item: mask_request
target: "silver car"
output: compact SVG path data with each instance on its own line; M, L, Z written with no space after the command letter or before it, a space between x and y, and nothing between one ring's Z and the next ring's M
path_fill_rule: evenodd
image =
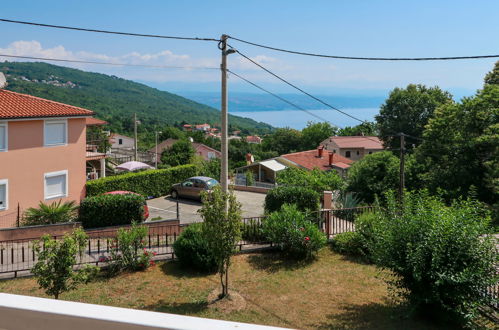
M213 178L201 176L196 176L188 179L181 183L173 184L171 192L171 197L175 199L179 197L182 197L194 199L201 199L201 192L211 190L215 186L219 184L219 182Z

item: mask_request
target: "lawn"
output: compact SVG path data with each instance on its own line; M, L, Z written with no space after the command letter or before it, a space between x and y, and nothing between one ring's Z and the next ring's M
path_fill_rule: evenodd
M231 287L246 299L246 307L242 310L227 313L207 306L207 297L214 289L219 287L218 277L214 275L204 275L183 270L174 262L159 263L146 271L121 275L110 279L102 277L76 290L62 295L60 299L91 303L228 320L303 329L326 329L349 328L407 329L438 328L421 320L404 317L405 312L392 303L383 277L389 274L379 272L374 266L346 258L325 248L320 252L316 261L308 264L302 264L281 260L276 253L241 254L234 257L231 272ZM44 293L40 290L34 278L23 278L14 280L0 281L0 292L46 297Z

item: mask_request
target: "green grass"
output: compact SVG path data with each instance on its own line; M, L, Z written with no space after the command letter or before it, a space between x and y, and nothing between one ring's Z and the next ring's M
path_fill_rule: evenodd
M125 274L112 278L100 277L93 282L82 286L76 290L62 295L61 299L83 302L211 318L303 329L336 329L351 328L390 329L433 329L438 327L425 321L406 317L407 312L389 298L386 284L382 278L390 274L379 272L374 266L346 258L325 248L321 250L317 259L310 263L283 261L276 253L264 253L239 255L233 258L230 284L232 289L241 294L246 300L246 308L242 311L226 313L220 310L207 307L207 297L211 291L219 287L218 277L184 270L180 268L177 262L159 263L155 266L143 272ZM44 293L39 289L34 278L24 278L0 282L0 292L46 297Z

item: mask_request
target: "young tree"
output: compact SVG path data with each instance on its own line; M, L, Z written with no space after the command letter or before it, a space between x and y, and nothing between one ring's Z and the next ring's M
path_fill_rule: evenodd
M173 166L185 165L191 163L193 159L195 152L191 142L187 140L180 140L175 142L172 146L164 151L161 156L161 162L168 165Z
M417 85L409 84L406 89L395 88L381 107L379 115L375 117L378 125L380 136L386 147L395 149L400 147L399 138L393 135L401 132L410 135L420 138L429 119L433 117L434 110L440 105L453 103L452 96L449 92L443 91L437 87L427 87L423 85ZM405 146L410 150L412 143ZM416 141L413 143L417 144L420 142Z
M87 283L98 271L97 267L88 265L78 271L74 271L73 268L77 262L77 255L82 254L88 237L83 230L77 229L71 234L66 234L62 240L54 240L48 235L44 235L32 248L39 259L31 271L36 276L39 286L45 290L46 294L51 295L57 300L61 293L75 289L79 283Z
M208 247L211 253L215 258L217 269L222 287L222 291L218 298L223 298L228 295L229 275L229 270L231 257L235 252L235 246L241 237L241 204L237 201L233 192L225 193L221 190L220 186L216 186L210 194L202 193L203 201L203 205L199 212L204 220L203 225L203 233L208 243Z

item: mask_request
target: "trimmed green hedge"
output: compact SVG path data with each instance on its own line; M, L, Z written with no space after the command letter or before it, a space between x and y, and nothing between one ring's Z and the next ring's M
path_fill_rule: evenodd
M130 173L98 179L87 182L86 187L86 192L88 197L99 195L106 192L121 190L134 192L147 197L150 196L157 197L169 194L171 189L172 184L182 181L197 174L197 169L195 165L184 165L165 169L155 170L151 170L135 173Z
M143 218L145 199L141 196L133 194L117 195L119 194L114 194L110 195L102 195L85 198L81 203L79 209L80 214L79 218L84 228L95 228L130 224L133 222L143 222Z
M279 211L284 204L295 204L300 211L317 211L320 207L320 194L312 189L303 187L278 187L270 190L265 199L265 211L268 213Z

